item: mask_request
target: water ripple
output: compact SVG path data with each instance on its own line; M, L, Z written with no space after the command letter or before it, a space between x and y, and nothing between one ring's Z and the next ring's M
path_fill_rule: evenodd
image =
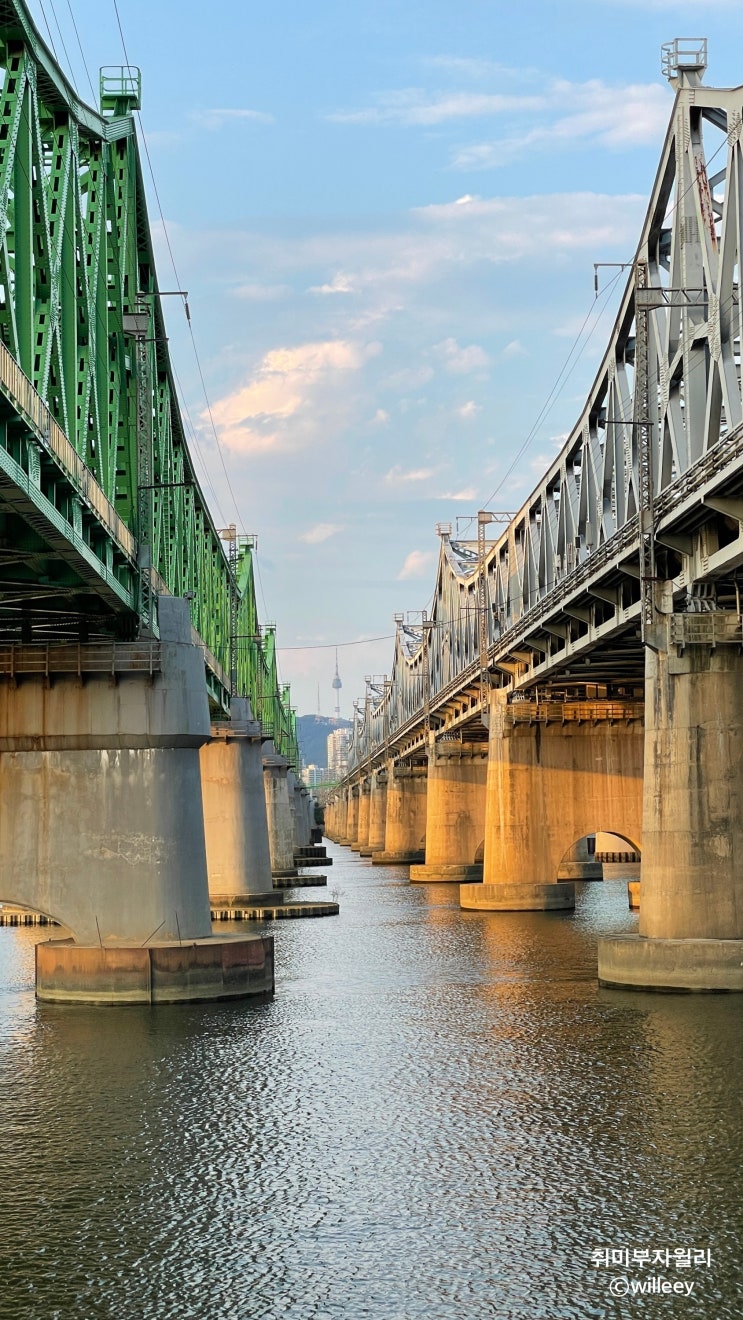
M276 929L278 995L271 1005L97 1010L36 1006L32 991L34 931L0 929L0 1118L5 1176L0 1201L0 1316L9 1320L266 1320L419 1320L595 1320L650 1314L730 1320L741 1315L740 1196L742 1041L737 997L650 996L601 991L594 980L597 933L635 928L622 881L583 886L575 915L461 913L455 887L410 887L401 871L377 868L335 849L334 881L342 890L340 919L280 924ZM591 1265L594 1247L711 1247L712 1266L691 1272L698 1296L620 1300L607 1295L611 1272Z

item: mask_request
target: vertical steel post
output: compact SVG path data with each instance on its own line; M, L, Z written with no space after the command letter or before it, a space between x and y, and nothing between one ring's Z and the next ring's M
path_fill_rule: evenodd
M656 573L654 531L654 481L652 447L653 436L650 399L649 318L648 300L636 296L635 305L636 338L635 345L635 380L634 419L637 439L638 501L641 595L641 629L643 642L649 642L655 619L655 585ZM637 261L635 269L635 286L636 294L649 288L649 275L647 261Z
M150 301L141 293L137 298L136 311L130 318L125 318L125 333L131 334L135 341L136 385L137 498L137 534L139 545L138 563L140 584L140 600L139 604L140 632L151 632L153 625L151 573L152 569L153 539L152 513L153 503L153 407L150 352L152 335Z
M422 668L424 723L426 738L428 744L431 724L430 708L431 694L430 669L430 658L429 654L431 630L433 626L433 621L427 619L427 612L425 609L422 613Z
M488 657L489 645L488 608L489 604L487 587L486 540L485 527L495 520L491 512L480 510L477 515L478 555L478 608L479 642L480 690L482 708L486 708L489 690L489 676Z
M32 99L29 81L24 82L18 125L18 132L13 161L13 229L14 259L14 296L18 362L25 374L34 380L34 295L32 153Z

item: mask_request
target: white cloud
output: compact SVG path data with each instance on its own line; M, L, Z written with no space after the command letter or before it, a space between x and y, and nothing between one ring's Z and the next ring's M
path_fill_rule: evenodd
M292 293L291 285L283 284L266 285L257 283L250 283L237 286L233 291L233 296L244 300L258 302L269 302L280 301Z
M246 289L248 299L262 282L262 272L270 272L270 286L289 289L310 272L324 275L313 287L338 287L339 276L355 289L356 297L328 299L337 317L345 317L343 338L355 340L379 333L378 327L401 311L408 313L417 290L477 270L485 279L489 268L526 259L551 271L556 256L579 254L591 260L612 250L633 250L647 203L645 195L603 194L590 191L513 197L477 197L416 208L403 215L396 227L328 231L286 238L271 231L205 231L195 234L173 227L181 251L190 264L247 273L238 287ZM430 365L419 360L416 364L401 363L388 377L390 388L413 392L432 377ZM510 322L504 309L503 325L506 330ZM340 334L336 320L332 334Z
M482 410L482 406L471 400L460 406L457 410L459 416L466 420L474 419Z
M333 278L331 282L309 288L308 292L322 295L345 294L354 292L354 288L350 278L338 272Z
M190 116L193 120L209 130L216 130L229 123L248 121L258 123L269 124L274 122L274 117L270 114L252 109L242 108L213 108L194 111Z
M397 484L401 482L418 482L427 480L434 475L437 469L435 467L414 469L415 470L404 471L398 464L386 473L384 480L389 484Z
M397 576L397 580L406 580L426 576L434 560L434 553L430 551L413 550L408 554L402 567Z
M175 144L183 141L183 135L180 131L164 129L159 130L155 129L149 129L147 135L147 141L150 146L168 147Z
M377 95L376 105L358 110L335 112L326 116L330 121L357 124L395 124L431 126L453 120L519 113L542 108L545 100L540 96L516 96L492 93L449 92L431 95L420 88L407 88Z
M520 86L533 82L536 91L525 95L493 91L447 90L433 93L414 86L378 94L373 105L360 109L339 111L328 117L338 122L357 124L394 124L423 127L480 119L495 119L505 126L497 138L457 147L452 158L453 167L469 171L494 168L531 150L567 150L587 142L614 150L661 141L672 109L669 89L661 83L611 85L598 78L583 82L538 77L535 70L503 70L485 61L443 58L437 65L453 75L482 78L490 76L502 87L505 77L517 79ZM723 6L726 0L711 0Z
M434 346L434 350L443 361L447 371L453 374L469 374L476 371L481 371L489 366L489 357L483 348L475 343L464 347L459 345L455 338L450 337Z
M299 536L299 540L311 545L323 543L344 529L342 524L326 523L318 523Z
M447 73L464 76L473 79L479 79L487 77L496 77L500 80L505 79L516 79L521 82L534 75L535 71L526 69L513 69L490 60L468 57L437 56L427 58L424 62L427 66L440 69Z
M397 371L386 378L384 383L387 388L401 392L415 391L430 381L434 375L433 369L429 366L414 366Z
M517 338L509 342L502 351L502 356L509 359L528 356L528 351Z
M222 442L229 448L243 452L299 448L343 424L346 416L348 380L381 350L378 343L360 344L339 339L274 349L265 354L248 382L219 401L211 409Z
M477 493L475 488L471 487L469 488L464 488L456 492L445 492L438 496L439 499L460 502L470 502L475 500Z
M370 425L378 427L388 426L390 419L390 413L384 409L378 408L371 420Z
M647 202L643 195L615 195L586 192L530 196L519 198L473 198L466 207L451 203L434 204L415 210L414 216L431 230L431 256L452 267L467 264L508 262L549 255L550 262L558 252L583 251L635 243ZM418 249L421 260L427 248L419 238ZM466 258L461 254L466 243Z
M668 121L671 103L668 89L660 84L638 84L617 88L594 79L581 85L558 79L551 84L544 114L529 128L522 124L517 131L497 139L459 148L453 158L454 167L465 170L495 168L531 150L568 149L586 142L613 150L662 142Z

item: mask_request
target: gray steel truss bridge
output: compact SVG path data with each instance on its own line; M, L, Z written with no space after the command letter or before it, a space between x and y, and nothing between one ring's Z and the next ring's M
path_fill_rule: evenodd
M541 719L556 700L562 709L642 701L646 648L742 647L741 584L743 557L743 397L741 390L741 255L743 251L743 88L715 89L702 85L707 43L679 40L664 48L665 69L677 93L650 201L610 339L584 407L559 455L516 514L477 513L477 539L457 540L448 525L439 526L440 550L431 612L396 616L397 634L390 675L368 679L365 697L357 706L349 764L349 779L385 761L423 760L432 742L486 740L491 689L505 688L508 702ZM495 523L497 538L486 536Z

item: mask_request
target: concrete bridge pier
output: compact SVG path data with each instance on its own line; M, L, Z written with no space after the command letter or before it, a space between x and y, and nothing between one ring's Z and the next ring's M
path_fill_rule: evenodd
M294 876L297 872L294 857L294 831L293 790L290 798L288 776L290 772L288 762L276 752L273 742L267 741L263 747L262 762L270 857L272 876L282 878Z
M387 792L387 771L380 769L372 773L370 789L370 810L368 850L365 854L373 857L374 853L384 852L385 846Z
M486 792L488 748L486 743L441 742L431 747L428 758L425 863L411 866L410 879L414 882L480 882L483 877L482 855L485 836Z
M289 802L292 826L292 832L293 844L296 849L297 843L297 837L299 830L297 820L297 811L298 807L296 791L298 787L296 778L292 769L288 769L287 774L287 793Z
M254 903L260 899L273 905L283 900L283 895L273 890L263 775L260 724L253 720L248 699L233 697L231 701L231 721L212 726L212 738L199 749L210 904L222 908Z
M355 850L358 846L359 795L359 788L358 784L352 784L348 790L348 801L346 835L345 844Z
M423 862L425 855L427 779L425 766L390 763L387 769L386 813L385 824L385 850L371 854L373 864L387 865Z
M334 840L340 845L346 846L348 835L348 827L350 788L347 786L340 789L337 807L337 832Z
M496 691L491 695L484 875L483 884L463 884L460 889L461 907L494 910L566 910L575 907L575 882L557 880L561 862L575 842L599 830L608 830L639 844L642 805L643 731L635 705L605 702L583 703L581 718L576 718L576 708L554 702L543 708L529 702L508 704L506 692Z
M0 683L0 900L16 902L50 916L66 928L67 934L36 947L36 990L40 1000L116 1004L204 1000L272 993L273 947L271 939L213 937L211 929L199 749L211 736L201 648L192 644L187 602L161 597L159 667L150 675L137 670L124 643L115 654L115 682L106 674L77 678L36 679Z
M320 842L320 837L313 841L313 835L316 829L315 818L315 800L306 787L303 790L304 829L306 841L305 847L310 845L314 842Z
M558 880L589 881L603 881L603 865L595 860L595 853L589 852L588 838L584 838L574 845L562 860L558 875Z
M349 818L351 811L351 786L347 786L341 790L339 820L339 831L337 841L341 845L346 846L349 839Z
M295 849L300 849L309 846L310 840L310 827L308 809L309 795L305 786L294 779L294 837Z
M370 780L364 780L360 785L358 834L357 840L359 855L364 856L372 856L369 848L371 787Z
M743 668L743 660L736 646L691 646L646 652L646 740L641 902L638 936L608 937L599 941L599 980L602 985L639 989L690 991L743 991Z
M335 842L336 830L337 802L329 799L325 804L324 813L324 836Z
M345 837L345 831L347 808L347 798L344 790L339 790L334 800L326 805L325 812L325 836L335 843L341 843Z

